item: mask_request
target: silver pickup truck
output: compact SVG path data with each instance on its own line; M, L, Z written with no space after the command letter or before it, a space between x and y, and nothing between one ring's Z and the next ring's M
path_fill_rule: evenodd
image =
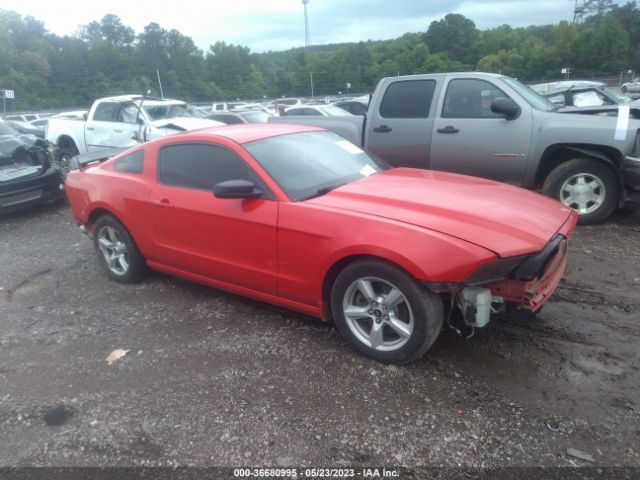
M393 165L447 171L493 179L528 188L539 190L573 208L580 214L580 222L584 224L602 221L627 201L640 201L640 111L620 106L616 116L556 112L554 104L513 78L495 74L472 72L404 76L384 78L378 83L365 116L335 117L294 116L272 117L269 122L310 124L328 128Z

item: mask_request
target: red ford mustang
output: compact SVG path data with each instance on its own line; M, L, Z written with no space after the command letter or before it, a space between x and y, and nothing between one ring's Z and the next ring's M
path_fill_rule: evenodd
M96 153L78 157L65 185L75 221L92 236L98 259L110 277L119 282L139 281L147 267L334 321L343 335L361 352L380 361L403 363L421 357L437 338L446 312L460 311L466 325L482 328L498 305L510 303L536 312L555 290L566 268L567 240L576 223L576 213L553 200L522 189L487 180L440 172L401 168L393 170L339 136L315 127L268 124L218 127L166 137L126 150L100 163L89 163L109 155Z

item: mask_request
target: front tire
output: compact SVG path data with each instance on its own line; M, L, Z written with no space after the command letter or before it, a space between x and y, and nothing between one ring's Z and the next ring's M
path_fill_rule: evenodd
M134 283L140 281L146 273L146 262L129 233L119 220L111 215L103 215L96 221L93 231L94 247L100 264L112 280L122 283Z
M617 207L620 191L619 183L612 169L600 161L587 158L579 158L564 162L551 171L545 180L543 186L543 192L547 195L574 209L579 215L579 223L584 225L598 223L609 217Z
M345 268L337 277L332 288L331 299L332 312L337 326L343 336L361 353L380 362L404 364L421 358L438 337L443 323L443 309L440 297L429 291L401 269L382 261L372 259L354 262Z

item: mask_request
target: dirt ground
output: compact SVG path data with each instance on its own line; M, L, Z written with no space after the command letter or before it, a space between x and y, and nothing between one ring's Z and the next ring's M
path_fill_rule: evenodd
M91 243L72 225L68 208L58 204L0 218L0 466L48 465L53 466L290 466L384 465L389 466L640 466L640 208L625 208L604 225L578 228L572 240L569 272L556 293L537 318L521 314L497 321L468 340L446 331L423 360L405 367L386 366L356 354L330 326L304 316L160 274L133 286L117 285L98 269ZM110 366L104 359L116 348L129 352ZM585 460L567 453L570 448L589 454Z

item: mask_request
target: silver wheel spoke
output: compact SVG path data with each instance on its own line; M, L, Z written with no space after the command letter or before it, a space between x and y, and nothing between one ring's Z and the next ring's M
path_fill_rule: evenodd
M109 249L113 247L113 244L107 239L103 237L102 237L98 239L101 246L107 249Z
M357 283L357 287L358 289L368 302L373 302L376 298L376 296L371 282L367 280L360 279Z
M404 297L400 290L393 288L384 298L384 302L387 307L393 307L401 301L404 300Z
M120 265L123 272L123 273L127 271L129 266L126 256L126 254L120 254L118 257L118 261Z
M409 338L411 334L410 326L406 323L401 321L394 315L390 315L390 320L389 318L388 324L400 337L405 338Z
M344 310L345 317L351 318L355 320L363 318L369 318L368 311L368 307L362 307L351 305Z
M383 324L379 323L373 322L369 336L370 346L375 349L377 349L384 344L383 333Z

